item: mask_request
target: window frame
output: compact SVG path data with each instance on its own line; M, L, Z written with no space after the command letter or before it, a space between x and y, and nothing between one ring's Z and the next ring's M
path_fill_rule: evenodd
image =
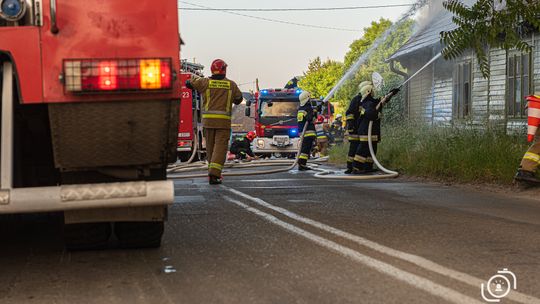
M526 102L524 97L531 94L533 91L533 82L534 78L533 67L533 56L532 52L526 53L516 51L508 54L506 64L506 102L505 107L507 119L516 120L522 120L527 119ZM517 94L522 95L519 103L518 101ZM524 64L524 58L527 58L527 65ZM523 71L525 66L527 69L527 74ZM519 60L519 66L514 63ZM520 107L519 111L515 111L517 107ZM522 79L527 78L525 83ZM525 88L527 88L527 93L525 93Z
M459 62L454 65L452 77L452 113L454 119L469 119L472 115L472 97L473 75L473 70L472 59L467 59Z

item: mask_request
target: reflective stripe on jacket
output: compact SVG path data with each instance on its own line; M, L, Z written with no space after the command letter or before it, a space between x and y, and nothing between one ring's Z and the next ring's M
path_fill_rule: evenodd
M191 86L204 96L202 108L203 127L208 128L218 128L231 129L231 122L232 104L239 104L242 100L242 94L235 82L223 77L222 79L193 77L191 81Z

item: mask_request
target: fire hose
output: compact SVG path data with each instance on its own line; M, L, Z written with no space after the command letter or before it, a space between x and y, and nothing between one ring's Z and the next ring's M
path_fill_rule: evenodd
M290 164L290 165L284 168L274 169L270 170L252 171L228 172L223 172L222 176L238 176L259 175L286 172L292 170L298 163L300 152L304 137L305 132L308 124L306 123L302 132L297 151L297 156L294 161L263 161L255 163L255 162L248 164L243 163L241 164L226 164L226 167L233 168L231 167L247 168L273 166L280 166ZM191 164L189 162L185 165L181 165L173 167L167 170L168 174L174 173L178 173L196 171L207 169L207 163L202 162ZM198 178L207 177L208 173L198 173L200 174L178 175L169 175L168 179L179 179ZM191 162L193 161L195 153L193 153L192 157L190 157Z
M301 147L304 139L304 135L308 124L306 123L302 132L297 152L297 156L294 161L284 160L258 161L250 163L226 163L224 168L251 168L290 165L284 168L255 171L223 172L223 176L239 176L260 175L286 172L295 168L298 163ZM324 179L345 180L370 180L392 178L397 177L400 173L389 170L382 166L375 155L371 138L373 122L371 120L368 130L368 143L371 156L374 162L379 169L386 174L365 175L347 175L337 174L333 171L311 167L311 169L318 172L313 177ZM193 163L196 153L198 145L198 137L195 137L195 147L190 158L185 165L179 165L171 167L166 171L170 174L198 171L207 169L207 162L199 162ZM169 175L169 179L178 179L201 178L208 177L207 173L198 173L200 174L178 175ZM376 106L378 110L381 105Z

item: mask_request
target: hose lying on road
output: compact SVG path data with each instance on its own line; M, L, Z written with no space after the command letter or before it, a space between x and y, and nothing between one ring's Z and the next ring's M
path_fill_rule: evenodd
M258 168L270 166L277 166L290 165L283 168L267 170L228 172L223 172L222 176L239 176L262 175L286 172L295 168L298 163L305 132L308 124L306 123L302 132L297 152L297 157L293 160L270 160L256 161L249 163L226 163L223 168ZM387 174L359 175L350 175L338 174L334 171L312 167L309 168L317 172L314 177L323 179L344 180L372 180L398 177L399 173L385 168L381 165L375 155L371 138L373 122L371 120L368 130L368 143L371 156L375 164L380 170ZM196 136L195 140L196 144L194 150L190 158L186 164L182 164L171 167L167 170L169 179L180 179L203 178L209 175L206 173L174 175L171 174L190 172L203 170L207 170L208 166L206 162L199 162L193 163L198 144ZM324 161L328 159L311 161L311 164ZM380 105L376 107L379 109Z
M297 157L292 161L284 161L278 160L255 162L248 164L245 163L239 164L234 163L225 165L226 168L236 168L234 167L243 168L273 166L291 164L288 166L283 168L267 170L253 171L227 172L223 172L222 176L237 176L260 175L279 173L286 172L294 169L298 162L304 135L308 124L306 123L302 132L297 152ZM169 173L168 179L179 179L202 178L207 177L209 173L204 173L184 175L169 175L172 173L176 173L196 171L207 169L207 164L201 161L200 163L181 165L176 166L166 171Z
M331 171L318 169L319 172L314 175L314 177L324 179L350 180L374 180L379 179L394 178L400 175L398 172L387 169L381 165L376 156L374 152L372 140L371 138L372 132L373 121L370 121L368 129L368 143L371 156L375 164L380 170L386 174L360 175L338 175Z

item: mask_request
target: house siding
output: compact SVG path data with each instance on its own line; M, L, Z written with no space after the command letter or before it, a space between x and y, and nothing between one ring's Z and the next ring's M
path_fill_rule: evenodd
M433 83L433 73L432 69L428 68L422 71L414 78L410 81L409 92L409 114L411 119L414 120L428 122L430 121L432 111L431 104L431 99Z
M489 80L489 97L487 106L489 109L489 120L504 121L506 118L506 69L507 55L505 50L499 49L490 49L490 66L491 72Z
M533 62L534 80L533 91L536 92L540 93L540 34L536 33L532 38L533 39L534 47L534 57Z
M507 68L508 56L514 52L501 49L490 49L489 52L490 78L483 78L476 56L471 52L454 61L437 60L432 66L424 70L410 82L408 99L409 109L409 117L413 120L434 124L450 125L449 124L471 123L481 128L489 126L505 129L509 132L522 132L526 124L526 119L507 119ZM471 77L471 113L465 120L455 119L453 106L453 73L458 63L470 61L472 65ZM533 46L532 61L532 81L533 91L540 95L540 32L535 35L523 40ZM407 67L408 73L412 74L422 67L424 63L428 61L434 52L427 48L424 52L416 52L403 58L402 64Z

